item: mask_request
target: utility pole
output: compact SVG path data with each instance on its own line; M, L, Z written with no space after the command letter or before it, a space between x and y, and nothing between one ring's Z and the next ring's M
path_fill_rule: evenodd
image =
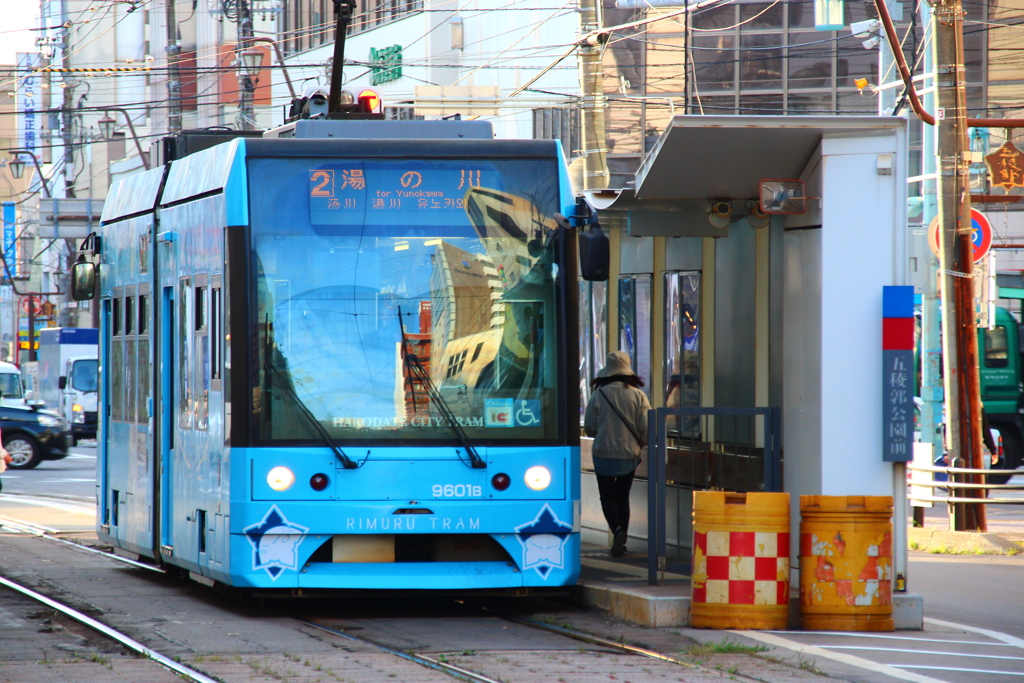
M74 105L73 96L73 88L68 87L68 71L65 70L62 108L62 118L64 158L65 197L75 198L75 171L72 109ZM64 36L62 60L62 67L67 70L71 68L70 56L71 52L70 36L70 31ZM67 21L68 13L67 0L61 0L61 22Z
M167 59L168 69L168 132L173 133L182 129L180 61L180 38L176 18L176 0L166 0Z
M980 469L982 465L977 333L973 298L973 232L970 208L967 107L963 42L963 10L961 0L946 0L932 6L933 17L937 104L939 195L938 212L939 228L943 353L947 433L947 451L950 465ZM961 504L948 505L951 518L951 527L956 530L986 530L984 504ZM978 497L978 490L956 489L951 482L950 495ZM960 481L981 482L980 476L955 477Z
M600 0L580 0L579 10L581 35L594 37L581 42L578 53L578 60L582 94L581 119L583 155L583 184L578 190L596 190L609 188L610 176L606 161L605 98L603 84L603 70L602 57L603 45L608 39L608 33L595 33L603 24L600 11Z
M239 76L240 104L240 122L239 129L244 130L253 130L257 128L255 124L254 99L255 84L251 75L243 62L242 56L252 45L253 32L250 0L238 0L238 40L237 59L240 65Z

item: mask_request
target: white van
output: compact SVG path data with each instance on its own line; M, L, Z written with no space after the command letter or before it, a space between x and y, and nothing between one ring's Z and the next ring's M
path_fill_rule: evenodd
M0 405L13 406L26 406L25 391L21 373L16 365L6 362L0 362Z

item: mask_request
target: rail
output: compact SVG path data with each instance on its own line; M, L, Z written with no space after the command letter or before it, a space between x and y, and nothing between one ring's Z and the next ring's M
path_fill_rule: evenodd
M1024 469L1010 470L974 469L970 468L916 465L908 462L907 469L911 473L909 500L913 503L970 503L993 504L1024 505L1024 497L1018 498L968 497L958 496L951 492L946 495L934 495L936 489L945 489L950 492L963 490L1004 491L1024 491L1024 484L970 483L952 480L959 475L985 475L1011 478L1016 475L1024 475ZM932 473L930 481L913 477L913 472ZM935 473L946 474L947 481L934 480ZM923 495L914 489L932 489L933 495Z
M648 581L650 585L659 585L659 574L667 568L668 507L669 483L695 489L715 488L736 491L782 492L781 409L776 407L672 407L652 409L648 414L647 476L648 490ZM670 459L672 467L671 480L669 474ZM677 519L677 529L682 526Z

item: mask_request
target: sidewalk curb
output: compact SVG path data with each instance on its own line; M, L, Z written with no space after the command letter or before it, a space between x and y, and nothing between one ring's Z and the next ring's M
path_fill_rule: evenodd
M1015 555L1024 552L1024 547L996 533L984 533L961 531L951 531L909 527L908 532L909 549L940 554L993 555Z

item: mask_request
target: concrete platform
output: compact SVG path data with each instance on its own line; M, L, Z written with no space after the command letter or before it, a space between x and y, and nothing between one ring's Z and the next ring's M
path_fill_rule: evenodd
M691 593L688 564L669 562L669 571L662 573L658 586L648 584L647 556L631 554L623 558L612 558L605 547L583 544L581 577L573 592L574 599L583 605L596 607L623 621L649 627L688 627ZM922 630L924 625L923 598L919 594L894 594L893 617L897 630ZM790 604L790 628L800 629L799 586L793 588Z

